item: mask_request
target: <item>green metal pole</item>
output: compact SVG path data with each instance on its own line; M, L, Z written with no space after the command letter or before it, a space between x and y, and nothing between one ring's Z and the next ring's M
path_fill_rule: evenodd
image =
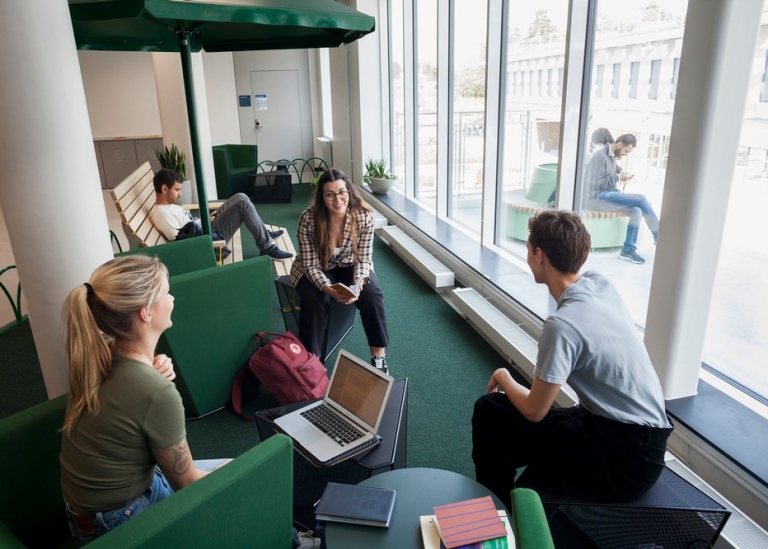
M178 32L180 48L182 69L188 117L193 160L198 196L200 219L203 233L211 236L211 226L204 177L204 172L202 164L202 152L199 139L198 122L195 107L196 103L192 71L191 49L187 33L183 31Z

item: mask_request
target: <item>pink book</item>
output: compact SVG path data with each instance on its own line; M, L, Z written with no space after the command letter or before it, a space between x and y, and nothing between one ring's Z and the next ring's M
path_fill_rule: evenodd
M491 496L483 497L434 507L437 528L444 543L448 549L453 549L461 546L506 536L506 529L498 514Z

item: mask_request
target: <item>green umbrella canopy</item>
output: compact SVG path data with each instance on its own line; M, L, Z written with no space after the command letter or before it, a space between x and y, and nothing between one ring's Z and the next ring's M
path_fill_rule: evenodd
M193 160L196 176L202 227L205 234L211 234L197 120L194 108L195 94L191 74L191 53L203 50L210 52L337 47L352 42L373 31L376 19L331 0L68 0L77 49L128 51L181 52Z
M76 42L79 49L122 51L179 51L178 31L188 33L191 51L203 50L212 52L276 49L333 47L352 42L374 30L375 22L374 18L330 0L68 0Z

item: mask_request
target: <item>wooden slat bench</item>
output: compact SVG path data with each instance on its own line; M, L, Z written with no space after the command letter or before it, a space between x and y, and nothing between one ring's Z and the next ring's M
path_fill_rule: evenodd
M147 161L109 192L110 193L123 223L123 229L128 240L130 249L145 247L166 243L167 239L150 221L149 214L155 202L155 192L153 184L154 174L148 161ZM239 231L232 237L230 261L242 261L242 248ZM225 245L225 241L214 241L214 247L217 252L217 258L221 248ZM199 209L197 204L181 206L188 210ZM210 202L209 207L214 209L222 204L222 202Z

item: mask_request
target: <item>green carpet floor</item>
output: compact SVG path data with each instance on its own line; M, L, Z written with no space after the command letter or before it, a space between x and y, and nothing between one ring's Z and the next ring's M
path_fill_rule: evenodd
M385 295L391 344L387 356L390 372L397 378L409 377L409 405L407 463L409 467L432 467L450 470L473 477L470 422L474 400L484 392L488 378L495 369L506 365L502 359L453 309L377 237L374 246L375 268ZM259 442L255 424L243 421L228 408L210 416L187 424L188 437L194 457L199 459L238 455ZM13 337L13 345L27 350L8 359L6 333L0 335L1 374L8 383L0 384L0 414L17 411L42 400L45 395L31 338ZM294 241L299 213L309 204L310 185L295 185L292 204L258 204L257 208L265 223L286 227ZM340 346L363 358L368 359L368 346L358 315L354 328ZM249 400L245 408L248 413L277 405L272 396L263 391ZM274 331L285 330L274 287L272 293ZM245 257L255 256L259 252L248 233L243 231L243 249ZM330 366L335 362L335 352L326 363Z

